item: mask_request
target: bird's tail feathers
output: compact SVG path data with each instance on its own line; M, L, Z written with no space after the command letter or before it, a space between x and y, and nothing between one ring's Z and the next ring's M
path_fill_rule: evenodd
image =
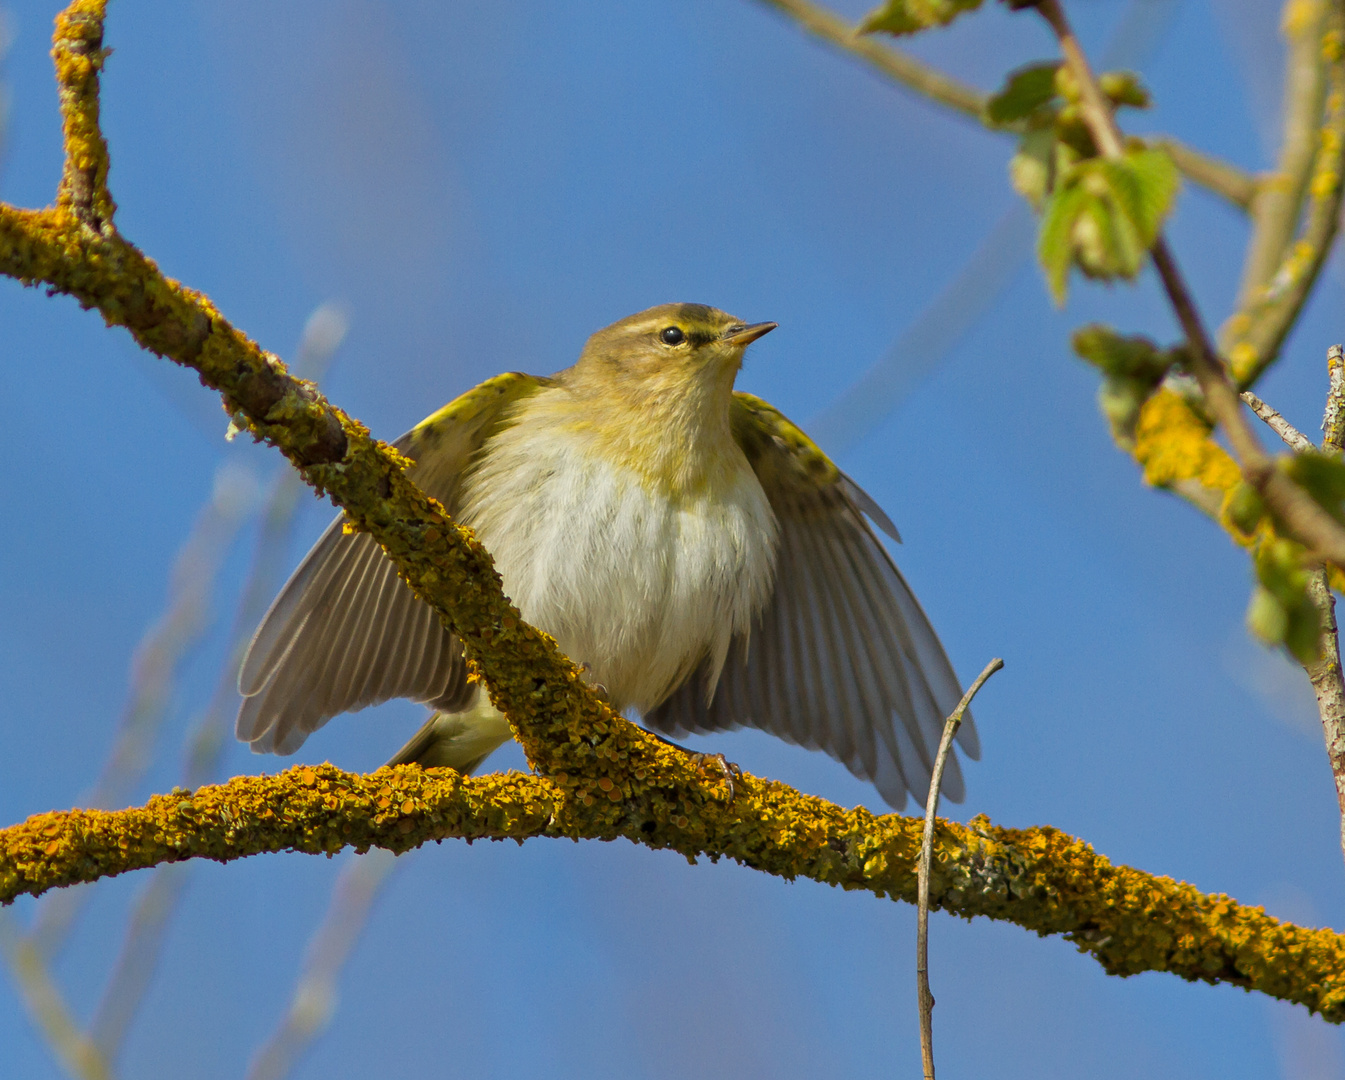
M489 755L512 736L507 720L490 704L488 696L478 688L473 700L466 709L458 712L435 711L414 735L386 764L391 765L417 763L425 767L449 767L468 775L476 771Z

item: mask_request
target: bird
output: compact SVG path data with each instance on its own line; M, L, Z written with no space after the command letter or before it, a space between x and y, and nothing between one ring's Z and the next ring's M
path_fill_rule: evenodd
M489 379L432 414L393 444L410 462L407 475L483 542L522 618L550 634L612 705L666 739L749 726L831 755L899 811L910 793L923 806L944 721L961 697L960 682L934 629L874 528L901 542L884 511L802 431L769 403L734 387L747 347L779 324L748 323L703 304L675 303L651 307L592 334L574 365L549 377L510 372ZM390 763L474 771L512 735L507 721L468 672L459 640L411 590L373 537L347 529L339 515L310 550L261 621L240 666L237 735L257 752L293 753L329 718L399 697L423 703L434 711ZM946 769L941 794L960 802L965 784L955 754ZM969 717L957 735L964 756L979 758L978 735Z

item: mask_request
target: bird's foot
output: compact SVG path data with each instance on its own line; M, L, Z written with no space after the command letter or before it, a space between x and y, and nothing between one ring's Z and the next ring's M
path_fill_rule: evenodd
M605 703L610 704L610 697L609 692L604 684L593 682L589 682L590 687L597 697ZM579 668L584 672L586 676L593 671L592 665L586 661L578 664Z
M742 771L736 763L731 762L721 753L710 754L702 753L694 753L694 757L699 768L703 770L714 766L723 776L728 787L728 794L727 803L732 804L736 793L735 780L741 782L743 775Z

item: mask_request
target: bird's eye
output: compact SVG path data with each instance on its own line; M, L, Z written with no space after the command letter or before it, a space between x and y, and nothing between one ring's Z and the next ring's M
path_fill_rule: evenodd
M682 330L675 326L669 326L661 331L659 336L664 343L668 345L673 346L680 344L685 340L685 336Z

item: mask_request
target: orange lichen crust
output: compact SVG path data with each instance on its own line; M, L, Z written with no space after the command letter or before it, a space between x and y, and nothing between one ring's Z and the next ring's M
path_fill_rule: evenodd
M149 866L196 857L227 861L262 852L291 850L326 854L378 846L399 852L445 838L523 841L534 837L624 839L687 856L726 857L784 878L800 877L913 902L922 820L841 808L778 784L748 777L736 784L735 799L701 800L699 791L612 818L605 809L628 802L627 791L607 778L537 777L512 772L468 779L452 771L396 765L362 777L322 765L294 767L277 776L241 777L224 784L153 797L144 807L111 812L80 810L42 814L0 832L0 901ZM1307 930L1185 883L1112 864L1081 841L1051 828L1004 830L979 817L967 825L938 822L930 903L959 916L1007 920L1042 934L1063 934L1115 975L1164 970L1188 979L1232 984L1304 1005L1335 1023L1345 1019L1345 937L1328 930Z

